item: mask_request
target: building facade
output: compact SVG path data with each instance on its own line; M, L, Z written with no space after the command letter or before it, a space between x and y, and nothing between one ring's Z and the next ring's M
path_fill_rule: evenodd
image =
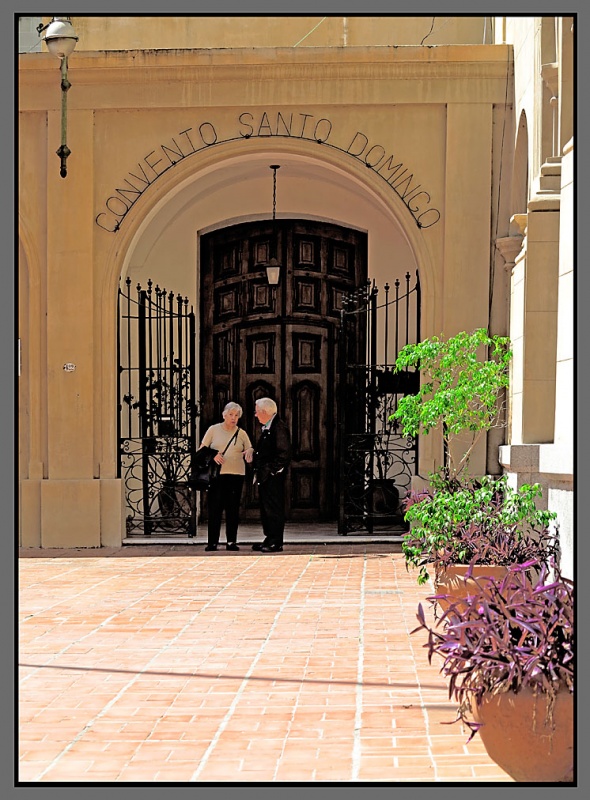
M232 398L249 410L259 393L274 393L295 434L292 514L336 516L338 500L326 492L326 478L336 466L321 453L336 451L339 401L337 331L343 296L368 284L381 288L419 278L420 306L407 312L407 326L423 338L485 327L493 334L511 335L514 349L507 427L492 433L470 462L474 473L507 471L515 485L534 480L544 485L543 501L558 512L566 564L573 565L574 20L570 18L280 17L190 17L71 17L79 41L67 61L67 92L63 87L63 66L39 41L38 27L51 19L22 17L18 76L19 252L19 543L25 547L94 547L120 545L128 531L129 501L120 447L126 416L141 388L130 376L126 390L120 375L130 373L135 334L124 335L124 300L139 286L194 311L194 339L188 337L200 426L217 421L222 402ZM434 435L421 440L414 472L425 475L442 463L442 441ZM379 361L391 364L399 342L393 329L379 334ZM270 286L264 276L273 248L282 268L279 286ZM66 135L69 150L64 179L56 151Z

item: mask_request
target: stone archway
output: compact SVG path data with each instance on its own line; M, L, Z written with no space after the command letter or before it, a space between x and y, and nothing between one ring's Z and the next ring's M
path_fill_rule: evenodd
M360 165L328 150L312 152L309 143L294 142L270 152L268 146L254 141L247 154L233 143L202 155L201 162L181 163L147 192L125 218L124 224L116 235L104 233L97 237L104 247L106 266L100 299L101 339L104 343L101 370L102 413L103 417L101 454L105 464L100 474L113 474L116 457L115 440L116 424L113 418L114 372L112 365L116 356L114 301L120 275L145 284L149 278L187 297L198 310L199 234L238 222L262 220L270 217L272 198L269 167L270 162L282 164L278 187L277 218L298 217L355 227L369 235L369 277L382 284L408 272L420 272L424 297L433 296L434 277L429 249L408 210L397 196ZM434 304L426 304L423 310L423 329L432 328L427 318L433 318ZM114 357L109 369L109 356Z

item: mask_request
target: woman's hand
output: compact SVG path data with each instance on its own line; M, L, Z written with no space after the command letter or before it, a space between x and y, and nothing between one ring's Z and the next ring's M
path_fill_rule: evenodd
M252 463L254 454L254 448L252 447L247 449L246 449L243 454L244 458L247 463Z
M220 453L217 453L213 460L217 463L221 465L223 465L223 464L225 460L224 456Z

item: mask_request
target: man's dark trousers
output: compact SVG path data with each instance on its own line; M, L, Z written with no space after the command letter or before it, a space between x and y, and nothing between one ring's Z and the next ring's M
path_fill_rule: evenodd
M282 546L285 522L285 471L276 475L269 476L263 483L258 486L259 491L261 519L266 545Z

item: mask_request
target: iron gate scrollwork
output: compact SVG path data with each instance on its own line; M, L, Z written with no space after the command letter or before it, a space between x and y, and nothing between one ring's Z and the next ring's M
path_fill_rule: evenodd
M196 494L191 483L196 436L195 371L195 314L187 299L154 285L149 279L146 291L137 283L136 296L132 298L131 279L126 278L126 292L119 289L118 382L119 418L119 477L123 479L127 509L126 526L127 535L140 534L144 535L185 533L192 537L196 535Z
M389 418L404 395L417 393L419 386L419 372L410 370L395 374L392 367L403 345L420 340L420 286L417 272L414 286L410 285L412 276L406 273L404 291L398 278L395 282L393 293L387 283L384 287L384 301L379 303L379 291L373 282L344 297L341 313L340 373L342 399L339 443L340 461L340 501L338 532L343 535L356 531L390 530L402 532L406 530L401 504L410 488L412 477L416 472L418 449L417 439L403 435L397 422L390 422Z

